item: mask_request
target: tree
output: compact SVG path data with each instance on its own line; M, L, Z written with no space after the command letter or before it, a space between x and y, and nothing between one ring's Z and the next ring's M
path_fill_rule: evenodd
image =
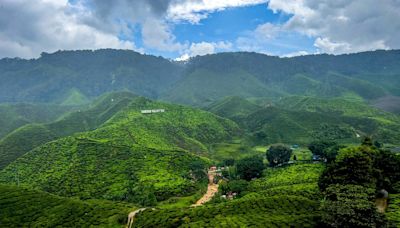
M248 182L244 180L232 180L220 185L221 193L226 194L229 192L234 192L238 194L240 194L245 191L247 190L248 186Z
M338 152L342 147L335 142L333 141L314 141L308 145L309 150L314 154L312 155L316 155L322 158L325 158L328 162L332 162L336 157L338 153Z
M373 201L375 189L371 188L366 188L359 185L343 185L335 184L328 187L325 192L325 200L322 204L321 209L324 212L322 216L322 226L325 227L385 227L386 221L383 214L378 212Z
M374 174L375 170L373 165L374 163L374 158L377 152L377 151L370 147L362 146L360 147L347 148L341 151L337 157L336 162L328 166L323 173L320 178L319 183L321 190L325 190L329 185L334 184L340 184L345 185L350 184L361 185L367 187L375 188L376 183L376 179Z
M400 156L390 151L384 150L380 150L375 159L374 164L376 171L375 175L377 179L377 189L384 189L390 192L396 192L400 190L396 190L396 185L400 185Z
M229 159L224 159L223 161L223 165L226 166L233 166L235 163L235 159L231 158L227 158Z
M285 162L287 162L289 161L292 154L292 150L288 147L282 144L274 144L276 145L272 145L268 150L267 149L266 156L271 166L276 166Z
M250 180L253 178L257 178L261 176L264 169L265 168L263 162L262 158L261 158L257 156L252 156L254 157L250 157L244 158L238 161L236 166L237 172L241 179Z

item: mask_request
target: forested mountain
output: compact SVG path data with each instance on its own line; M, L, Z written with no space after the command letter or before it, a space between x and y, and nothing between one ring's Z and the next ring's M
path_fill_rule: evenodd
M400 51L377 51L343 55L315 55L286 58L273 57L255 53L224 53L195 57L185 63L172 61L159 57L138 54L132 51L127 51L106 49L94 51L61 51L51 54L43 53L40 58L28 60L18 59L0 59L0 102L34 101L68 103L94 98L106 92L120 90L129 90L139 95L192 105L205 106L225 96L258 97L273 97L278 98L285 95L301 95L331 97L357 97L369 100L374 100L389 95L400 96Z
M144 55L131 51L114 50L106 49L108 50L88 51L61 51L51 54L43 53L40 58L28 60L18 59L0 59L0 102L30 101L55 102L62 103L78 92L80 97L86 97L91 98L104 94L102 93L120 90L129 90L141 95L152 97L156 97L160 92L168 88L180 77L180 67L176 64L160 57Z

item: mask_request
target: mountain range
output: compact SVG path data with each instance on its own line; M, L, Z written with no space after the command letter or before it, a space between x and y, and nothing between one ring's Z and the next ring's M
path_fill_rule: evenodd
M7 58L0 60L0 102L41 102L63 104L80 104L93 99L107 92L126 90L145 97L179 103L204 107L226 96L239 96L247 98L266 97L277 99L289 95L303 95L319 97L346 97L364 99L376 103L377 107L386 107L390 104L398 104L398 99L392 99L400 95L400 51L396 50L367 52L341 55L329 55L325 54L283 58L254 53L239 52L235 53L222 53L195 57L185 62L179 62L126 50L103 49L94 51L59 51L51 54L43 53L40 58L27 60Z

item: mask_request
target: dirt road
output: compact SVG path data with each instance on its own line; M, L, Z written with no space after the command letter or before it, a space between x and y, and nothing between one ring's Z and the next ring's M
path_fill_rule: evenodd
M209 171L208 174L209 182L208 186L207 191L202 197L201 199L200 199L194 204L191 206L200 206L209 201L213 198L213 197L218 191L218 184L215 184L214 182L215 172L213 171Z

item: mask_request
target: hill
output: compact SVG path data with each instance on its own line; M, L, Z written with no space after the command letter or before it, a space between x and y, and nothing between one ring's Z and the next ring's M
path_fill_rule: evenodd
M180 67L176 64L169 61L164 58L140 54L132 51L124 50L118 50L105 49L93 51L89 50L75 51L59 51L52 54L42 53L40 58L28 60L18 59L4 59L0 60L0 102L13 102L20 101L68 103L75 100L90 99L102 95L103 93L115 91L128 90L140 95L144 95L150 97L154 97L167 88L179 78L180 74Z
M400 114L400 97L396 96L385 96L372 101L372 105L375 107L380 109L383 110L397 114Z
M0 170L19 157L38 146L56 139L76 133L95 129L105 122L122 109L136 96L127 92L120 92L118 93L105 94L91 104L87 109L74 111L65 115L56 121L44 124L31 124L25 125L15 130L0 140Z
M258 145L280 142L291 144L295 143L300 144L307 144L315 139L332 140L337 140L343 143L355 143L359 141L362 136L372 136L381 142L390 143L397 143L400 136L397 129L400 125L400 120L398 116L390 113L385 112L369 106L368 104L362 101L341 99L337 98L331 99L293 96L284 98L276 102L275 105L258 110L248 115L236 120L237 122L251 133L249 137L250 141Z
M7 134L20 127L27 124L34 123L45 123L49 122L54 121L60 117L64 114L70 111L78 109L78 107L72 106L65 106L46 104L36 104L20 103L15 104L0 104L0 139Z
M256 180L250 182L248 191L244 196L240 198L218 203L209 203L202 207L188 208L163 209L151 211L147 210L138 215L134 223L134 227L151 227L156 226L173 227L263 227L267 225L270 227L315 227L320 216L319 207L320 196L317 184L318 178L324 167L319 164L300 164L277 169L268 169L262 179Z
M233 119L238 118L238 117L247 115L259 109L261 109L261 107L243 98L236 96L232 96L234 97L227 97L220 100L211 104L204 109L217 115L231 119Z
M174 87L163 94L161 94L161 98L168 101L185 104L199 106L206 106L222 97L230 96L253 97L269 96L276 97L282 94L266 86L255 77L242 69L237 68L221 71L215 71L199 68L192 71L188 70L187 74L180 81L174 85Z
M84 201L56 196L48 193L15 186L0 185L0 205L2 205L0 216L0 223L2 227L55 227L59 226L68 227L85 227L94 226L121 227L126 224L127 214L135 208L133 205L119 203L107 201L94 200Z
M197 155L208 155L207 144L228 139L235 135L238 130L237 126L232 122L204 111L177 105L156 102L140 97L136 97L119 112L114 115L100 127L95 130L56 140L35 148L12 163L0 172L0 183L15 183L15 173L17 172L20 183L24 186L29 186L63 196L74 196L84 198L100 198L114 200L123 200L146 205L175 196L183 196L193 194L200 189L206 178L204 170L208 161ZM140 110L147 109L161 109L167 110L162 113L142 114Z
M158 57L140 54L132 51L107 49L94 51L60 51L51 54L43 53L40 58L28 60L18 59L0 59L0 102L30 101L35 102L54 102L67 104L84 102L107 92L128 90L142 96L204 107L226 96L257 97L270 97L276 99L286 95L303 95L328 98L345 96L350 93L366 100L374 100L387 96L400 96L400 81L398 76L400 72L400 51L396 50L384 51L377 51L340 55L313 55L288 58L282 58L253 53L222 53L192 58L185 64L168 60Z

